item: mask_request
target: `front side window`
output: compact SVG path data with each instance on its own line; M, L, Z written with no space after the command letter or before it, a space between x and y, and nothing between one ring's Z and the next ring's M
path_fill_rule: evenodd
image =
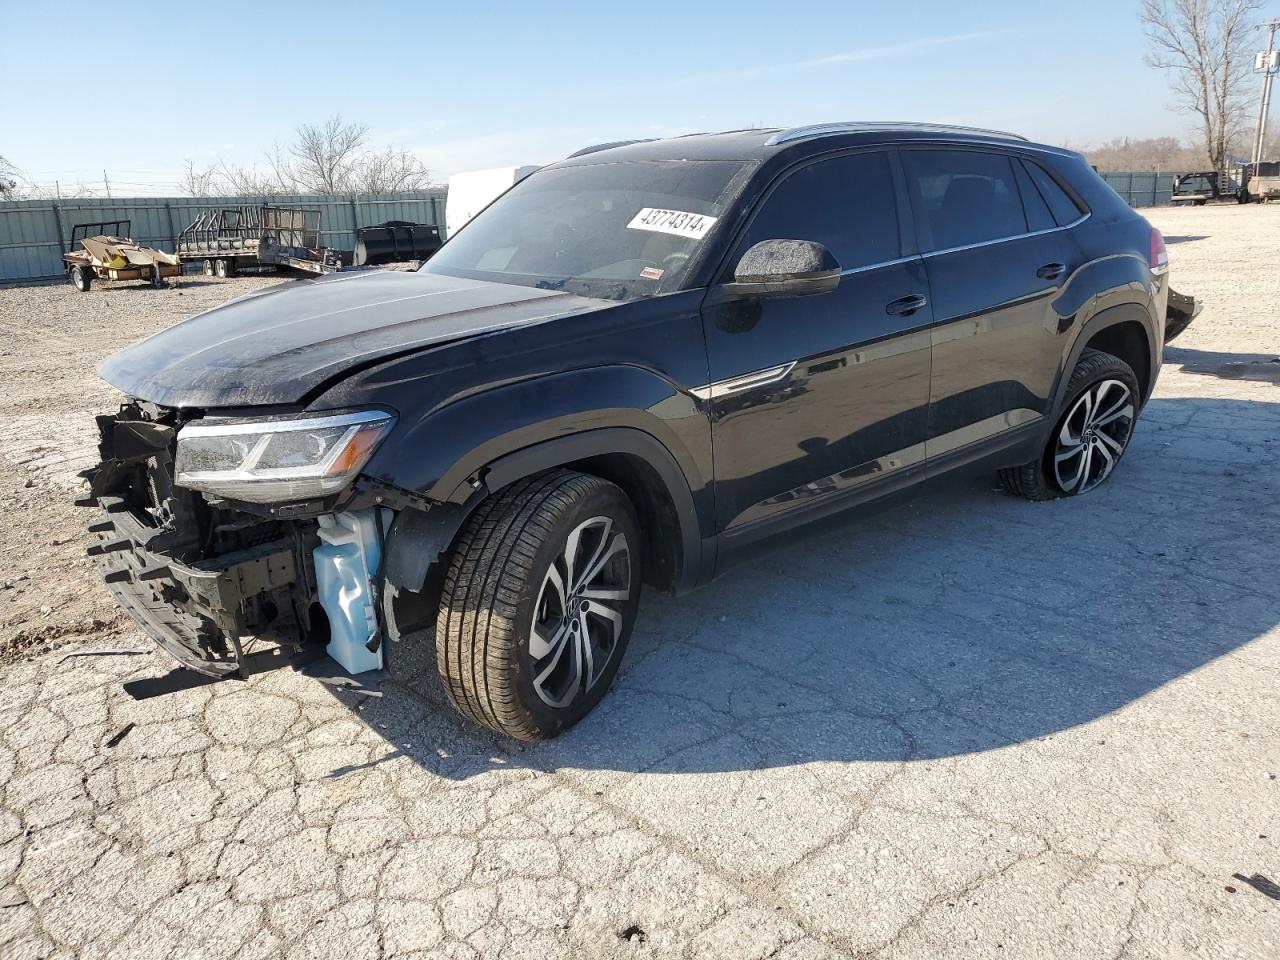
M539 171L520 182L477 216L421 268L423 272L572 292L584 296L626 301L684 288L694 261L714 235L717 225L747 178L748 163L737 161L632 161L570 166Z
M768 195L730 264L730 269L747 249L759 241L771 239L807 240L822 243L845 270L896 259L902 254L894 184L886 152L844 155L811 163L789 173Z
M1012 237L1028 232L1028 223L1022 207L1011 159L1006 155L956 150L905 150L903 154L909 182L931 238L924 238L927 250L941 250Z

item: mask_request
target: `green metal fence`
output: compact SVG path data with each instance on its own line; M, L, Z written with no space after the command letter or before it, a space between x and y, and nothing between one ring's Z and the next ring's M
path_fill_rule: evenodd
M1100 175L1123 198L1133 207L1170 205L1174 173L1160 173L1152 171L1135 171L1133 172L1107 172Z
M396 220L443 225L445 190L434 190L379 196L308 196L256 197L92 198L61 201L13 201L0 203L0 283L52 279L63 275L61 256L67 250L72 228L78 223L130 220L132 240L172 253L176 235L207 208L268 203L318 207L321 211L321 243L336 249L354 250L356 228Z

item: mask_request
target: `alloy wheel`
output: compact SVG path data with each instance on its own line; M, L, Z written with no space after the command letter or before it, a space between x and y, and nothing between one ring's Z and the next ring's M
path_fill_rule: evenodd
M1108 477L1125 451L1133 426L1135 411L1132 394L1128 386L1119 380L1107 379L1092 385L1080 395L1062 422L1053 456L1054 480L1065 493L1075 495L1090 491Z
M529 654L534 666L533 686L539 698L551 708L562 709L592 688L605 672L622 638L625 612L631 589L631 560L627 539L609 517L597 516L580 523L570 532L563 547L549 567L539 591L529 638Z

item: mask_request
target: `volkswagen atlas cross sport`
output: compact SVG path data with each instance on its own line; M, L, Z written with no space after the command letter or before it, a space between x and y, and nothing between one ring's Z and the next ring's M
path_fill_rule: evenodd
M1033 500L1084 495L1108 479L1122 459L1160 368L1167 311L1181 328L1197 309L1188 297L1171 304L1164 241L1074 153L997 132L923 125L845 123L781 130L749 130L593 147L531 174L477 215L416 272L351 272L264 289L185 321L107 359L99 373L127 396L117 414L100 417L102 464L89 473L98 540L91 548L116 599L182 666L211 675L239 675L328 653L351 673L382 669L418 690L437 683L464 716L519 739L550 738L585 716L613 682L637 616L642 582L678 593L708 580L763 536L882 499L938 474L993 469L1010 492Z

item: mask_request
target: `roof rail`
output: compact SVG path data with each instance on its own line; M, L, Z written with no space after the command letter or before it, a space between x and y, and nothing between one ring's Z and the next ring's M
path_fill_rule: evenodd
M957 132L983 134L1021 140L1028 140L1023 136L1010 132L984 128L934 123L902 122L866 122L854 121L825 123L796 127L780 131L765 141L765 146L774 146L798 140L847 133L884 131L905 129L924 132Z
M643 142L650 142L652 138L634 139L609 142L597 144L582 148L568 155L565 159L570 159L609 149L620 147Z

